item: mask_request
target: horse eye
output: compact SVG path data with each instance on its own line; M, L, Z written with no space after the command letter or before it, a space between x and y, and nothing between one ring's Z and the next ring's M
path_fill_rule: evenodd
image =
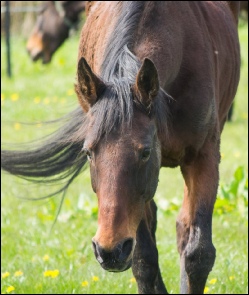
M151 150L150 148L145 148L144 150L143 148L142 155L142 160L144 161L148 160L150 156Z

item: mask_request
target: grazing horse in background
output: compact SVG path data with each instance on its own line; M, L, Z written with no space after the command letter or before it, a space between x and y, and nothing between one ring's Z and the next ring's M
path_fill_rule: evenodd
M156 207L153 197L157 188L160 167L180 167L185 183L183 204L177 219L177 245L180 256L181 284L181 293L203 294L206 281L215 261L215 248L212 242L212 215L219 181L220 137L239 82L240 64L240 52L237 28L239 2L211 1L98 1L92 6L82 30L79 46L76 91L81 106L69 116L69 122L42 144L27 151L2 150L2 168L11 173L32 180L45 181L60 181L67 178L66 184L56 193L64 192L80 172L88 159L90 167L92 187L98 198L98 229L92 240L95 257L103 269L114 272L124 271L131 267L138 286L139 294L167 293L160 273L155 233L157 224Z
M70 28L76 28L81 14L86 8L86 1L44 1L45 3L39 14L34 28L27 42L26 48L30 56L33 61L37 61L38 59L42 59L43 63L45 64L50 62L52 57L55 52L63 43L69 36Z

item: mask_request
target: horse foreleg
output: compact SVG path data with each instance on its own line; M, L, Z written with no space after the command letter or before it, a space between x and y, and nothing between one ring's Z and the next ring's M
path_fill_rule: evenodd
M136 241L136 245L133 256L132 270L137 282L138 286L138 290L140 294L168 294L166 289L162 280L158 262L158 252L156 246L156 241L155 237L156 225L157 220L156 217L156 212L157 208L153 200L146 204L145 215L140 224L137 231Z
M212 216L214 204L216 198L218 183L219 148L215 145L208 144L205 149L201 152L191 164L182 166L182 171L185 181L184 202L177 220L177 239L178 249L180 256L181 280L181 294L201 294L203 293L207 278L214 264L215 258L215 249L212 243Z

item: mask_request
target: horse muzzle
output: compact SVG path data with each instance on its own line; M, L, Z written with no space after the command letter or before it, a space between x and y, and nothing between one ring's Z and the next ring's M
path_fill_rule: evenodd
M132 264L132 258L135 246L135 240L132 238L127 238L120 242L111 250L107 250L102 247L98 244L98 242L93 239L92 238L92 243L95 256L97 260L100 264L102 268L108 271L113 272L121 272L126 270L130 268Z

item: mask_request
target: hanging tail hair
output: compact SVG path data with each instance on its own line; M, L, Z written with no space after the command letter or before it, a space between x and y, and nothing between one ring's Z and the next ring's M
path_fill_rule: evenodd
M12 174L33 182L40 183L59 183L64 180L62 187L56 191L45 197L49 197L61 193L65 193L68 187L83 169L87 159L86 155L81 151L83 145L84 139L79 137L80 131L85 122L85 116L81 108L79 107L74 111L66 116L67 121L61 128L38 144L34 148L34 143L28 144L26 150L1 150L1 168L6 171Z

